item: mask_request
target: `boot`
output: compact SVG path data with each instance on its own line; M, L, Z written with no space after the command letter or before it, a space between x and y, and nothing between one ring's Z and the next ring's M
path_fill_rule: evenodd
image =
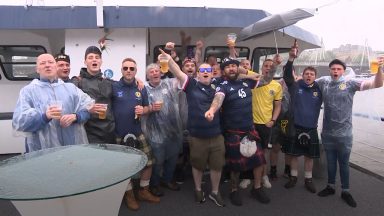
M147 201L153 203L158 203L160 202L160 198L156 196L153 195L149 190L149 186L144 186L146 187L141 187L138 193L138 196L139 200L143 201Z
M295 187L295 186L297 182L297 178L296 176L292 176L288 179L290 180L283 186L288 189L291 188Z
M125 202L128 208L132 210L137 211L139 209L139 205L137 201L136 200L133 190L128 190L130 191L126 191L124 196L125 200Z

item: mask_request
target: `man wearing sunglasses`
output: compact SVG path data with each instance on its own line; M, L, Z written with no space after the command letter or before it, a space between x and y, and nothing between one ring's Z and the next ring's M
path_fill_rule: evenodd
M251 191L252 196L262 203L269 203L270 199L265 193L261 185L262 166L266 163L260 143L257 143L257 149L254 154L248 157L241 154L240 149L240 140L246 137L251 140L259 141L259 137L253 126L252 107L252 96L251 89L256 86L256 82L249 80L238 80L239 74L239 63L236 59L225 58L221 64L221 69L223 70L226 80L221 83L216 89L215 97L209 109L205 114L208 121L213 121L218 114L216 112L222 107L221 118L223 122L224 136L225 140L227 165L230 171L231 181L231 187L230 200L233 205L242 206L242 199L238 190L240 171L252 170L254 177L254 185Z
M131 58L127 58L122 61L122 65L121 69L122 77L118 82L113 83L112 105L115 118L115 130L117 138L117 143L120 143L126 135L131 134L135 136L139 144L137 148L145 153L148 159L146 166L141 172L140 189L138 192L138 196L139 200L146 201L153 203L157 203L160 202L160 198L153 195L149 190L149 184L151 176L153 162L152 149L146 140L141 129L140 117L150 112L147 92L145 88L141 90L139 88L136 81L137 65L135 60ZM125 196L126 205L132 210L138 210L139 205L136 201L132 188L132 184L129 182Z
M212 187L212 191L209 195L209 197L216 205L221 206L225 205L219 191L219 186L222 168L225 163L225 153L224 140L221 133L219 117L217 116L211 121L206 121L204 114L209 107L214 97L215 91L215 86L211 84L213 68L208 64L204 63L199 66L196 79L187 75L181 71L177 64L173 61L171 57L162 51L162 55L166 55L169 60L169 68L182 85L182 89L186 93L186 97L188 102L188 121L187 126L190 137L189 141L190 153L190 159L195 186L195 201L198 203L202 203L206 200L204 191L201 186L203 172L207 166L210 168L210 176Z

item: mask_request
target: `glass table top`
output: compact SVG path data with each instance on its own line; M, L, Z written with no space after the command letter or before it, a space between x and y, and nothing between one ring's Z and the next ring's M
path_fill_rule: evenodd
M25 200L48 199L70 196L98 190L121 182L129 178L144 168L147 162L147 158L144 153L133 148L120 145L104 144L86 144L84 145L75 145L46 149L29 153L11 158L0 162L0 199L13 200Z

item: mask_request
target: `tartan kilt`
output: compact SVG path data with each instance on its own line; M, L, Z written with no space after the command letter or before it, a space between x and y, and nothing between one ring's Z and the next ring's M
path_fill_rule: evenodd
M282 151L287 154L293 156L303 156L303 155L309 158L319 158L320 156L320 151L319 138L317 128L312 129L296 128L296 135L293 137L286 137L288 136L281 137L283 142L282 143ZM311 139L309 146L305 147L301 146L297 137L301 132L303 132L304 131L310 135Z
M253 156L247 158L240 154L240 142L243 137L246 136L248 132L236 131L226 131L224 135L226 152L225 154L226 158L226 164L230 171L235 171L237 172L250 170L261 165L264 165L266 162L261 144L257 139L257 150ZM259 137L255 129L251 129L248 133L255 137Z

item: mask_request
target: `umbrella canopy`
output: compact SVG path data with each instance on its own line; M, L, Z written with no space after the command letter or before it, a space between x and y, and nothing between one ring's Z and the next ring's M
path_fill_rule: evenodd
M264 18L242 29L238 36L238 40L241 41L247 40L256 37L263 35L272 31L278 30L283 28L294 24L300 20L310 17L314 16L316 9L303 9L300 8L277 14L272 15Z

